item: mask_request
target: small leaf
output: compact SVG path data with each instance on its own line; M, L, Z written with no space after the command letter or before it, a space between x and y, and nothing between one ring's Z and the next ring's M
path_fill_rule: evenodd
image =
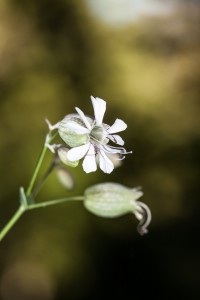
M23 187L20 187L19 193L19 197L20 203L24 208L27 208L28 204L27 198L26 197L25 192Z

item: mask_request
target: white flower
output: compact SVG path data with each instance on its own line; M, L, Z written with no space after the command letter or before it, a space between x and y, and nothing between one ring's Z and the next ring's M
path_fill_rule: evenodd
M103 119L106 109L106 102L99 98L95 98L91 96L92 105L94 110L95 120L85 116L85 115L79 108L75 108L78 114L67 115L58 125L58 131L61 137L68 145L72 147L67 154L68 161L77 161L83 158L83 168L86 173L97 171L97 162L104 173L111 173L114 168L114 164L108 156L112 155L114 156L118 155L119 159L124 159L123 155L129 153L122 147L117 147L109 146L107 142L111 141L121 146L125 144L120 136L114 133L121 132L127 128L127 125L121 120L117 118L112 126L103 123Z

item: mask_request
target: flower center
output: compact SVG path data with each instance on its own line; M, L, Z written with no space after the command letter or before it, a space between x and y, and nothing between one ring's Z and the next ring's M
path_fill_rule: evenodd
M103 128L104 127L98 126L94 126L94 128L92 130L90 134L91 138L92 138L99 142L104 142L106 136L105 131Z

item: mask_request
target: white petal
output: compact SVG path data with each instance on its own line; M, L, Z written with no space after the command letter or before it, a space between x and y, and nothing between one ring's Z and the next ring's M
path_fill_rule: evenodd
M90 131L91 129L92 128L85 115L78 107L75 107L76 110L79 115L86 126Z
M101 169L104 173L111 173L113 171L114 167L113 163L112 162L106 155L102 150L100 150L99 161L99 165Z
M108 135L107 137L113 142L119 145L123 146L124 144L124 142L122 138L118 135Z
M96 125L101 125L103 120L104 115L106 110L106 102L104 100L97 97L95 99L92 95L91 98L91 99L93 106L94 112L96 123Z
M127 124L123 121L120 119L116 119L114 123L107 131L107 132L111 134L114 133L123 131L127 128Z
M85 158L84 159L82 166L83 166L83 170L87 173L93 172L97 170L97 167L95 155L95 150L93 145L91 145L89 150Z
M75 147L69 150L67 154L67 157L69 161L76 161L84 157L88 151L90 146L90 143L86 144L81 146Z
M79 124L74 121L68 121L67 124L67 129L74 132L78 134L85 134L90 132L91 131L87 128ZM66 126L63 126L64 131L66 130ZM61 129L62 131L62 123L60 127Z

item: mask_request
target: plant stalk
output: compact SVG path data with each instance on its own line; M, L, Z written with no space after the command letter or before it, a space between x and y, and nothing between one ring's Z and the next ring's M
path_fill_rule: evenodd
M32 190L38 174L42 163L47 150L47 148L45 144L43 147L37 163L32 177L28 187L26 193L27 198L31 196Z
M73 197L57 199L44 202L37 203L31 204L30 203L27 207L27 210L30 210L38 208L43 208L45 207L54 205L63 203L67 201L81 201L85 198L82 196L76 196L78 197Z
M10 220L5 226L0 233L0 241L2 240L14 225L19 219L25 211L26 210L23 205L21 205Z

